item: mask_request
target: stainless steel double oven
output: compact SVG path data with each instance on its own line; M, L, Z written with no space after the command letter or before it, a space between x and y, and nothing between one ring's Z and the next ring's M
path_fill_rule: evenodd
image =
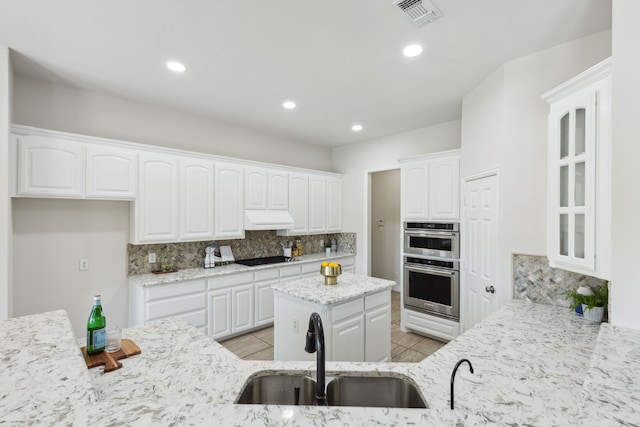
M459 320L460 306L459 255L460 251L459 223L421 222L404 222L404 303L405 309L421 311L429 314L454 320Z

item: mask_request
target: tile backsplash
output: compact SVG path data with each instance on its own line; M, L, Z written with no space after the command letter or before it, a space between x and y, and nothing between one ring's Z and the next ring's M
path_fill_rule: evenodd
M575 290L580 286L599 287L604 281L598 278L550 267L547 257L530 255L514 254L512 263L513 267L514 299L526 299L534 302L559 306L570 307L570 301L566 299L564 293L569 290Z
M128 256L128 275L146 274L151 272L155 265L148 262L148 253L154 253L158 255L164 247L172 258L172 262L177 269L203 267L203 260L206 247L213 243L230 246L236 259L242 259L282 255L282 244L293 243L297 239L301 239L303 248L303 254L321 253L325 250L320 241L336 239L338 251L356 253L356 233L341 233L290 237L278 236L275 231L246 231L245 239L226 240L195 242L170 243L139 245L128 244L127 248Z

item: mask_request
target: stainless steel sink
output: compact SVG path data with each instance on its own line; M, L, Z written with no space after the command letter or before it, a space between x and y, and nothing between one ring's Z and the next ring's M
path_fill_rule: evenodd
M308 376L300 374L270 374L272 373L257 376L248 380L236 403L241 404L263 404L286 405L314 405L315 393L316 381ZM300 388L298 401L296 403L296 388Z
M327 397L327 405L332 406L386 407L395 408L427 408L427 405L415 384L407 378L402 378L387 376L365 376L347 375L337 377L328 383L326 391Z

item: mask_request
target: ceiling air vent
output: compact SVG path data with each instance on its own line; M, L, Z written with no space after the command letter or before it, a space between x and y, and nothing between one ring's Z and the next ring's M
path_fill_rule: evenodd
M442 14L429 0L396 0L391 3L392 6L397 6L408 19L417 27L435 20L442 16Z

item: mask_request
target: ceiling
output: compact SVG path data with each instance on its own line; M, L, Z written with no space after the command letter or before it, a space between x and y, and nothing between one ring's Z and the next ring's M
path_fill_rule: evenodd
M284 137L293 141L332 147L375 138L461 118L461 99L480 81L506 61L600 31L611 28L611 0L432 0L444 16L417 29L389 0L108 0L0 0L0 43L12 48L14 72L169 108ZM404 58L401 51L407 44L423 44L424 52L416 58ZM169 59L183 62L188 69L182 74L173 73L164 66ZM295 110L283 110L281 102L290 99L298 103ZM359 122L364 130L353 133L351 126Z

